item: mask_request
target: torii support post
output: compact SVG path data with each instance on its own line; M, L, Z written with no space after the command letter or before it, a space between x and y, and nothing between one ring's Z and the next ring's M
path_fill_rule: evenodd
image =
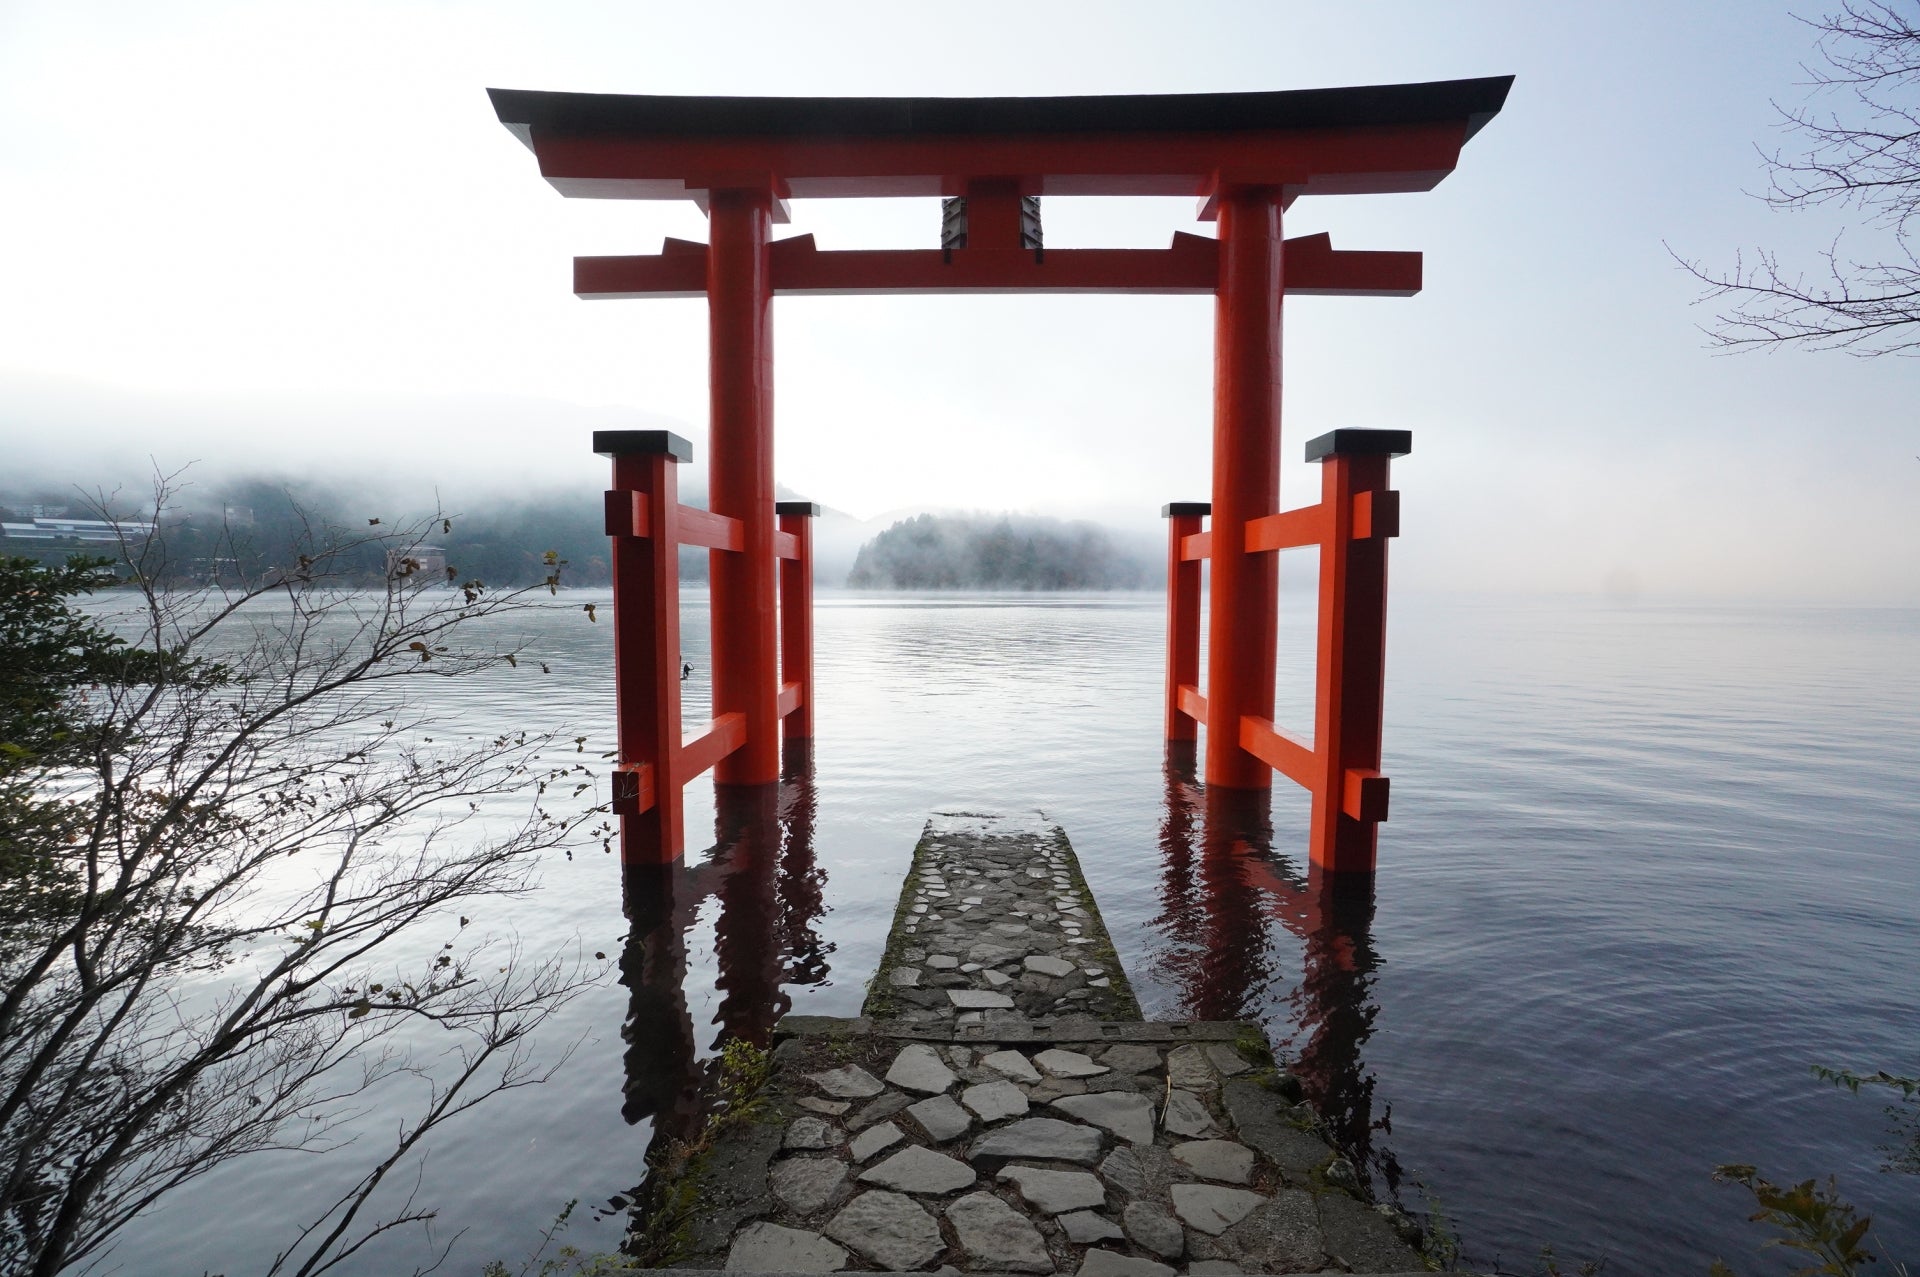
M786 501L775 504L778 527L776 546L779 557L780 686L778 707L785 741L810 741L814 735L813 640L813 561L812 520L821 513L818 504L804 501Z
M1247 524L1278 511L1280 462L1281 190L1276 186L1221 191L1217 197L1220 255L1215 311L1212 535L1208 630L1207 711L1212 723L1232 725L1247 717L1272 719L1277 635L1278 565L1274 555L1248 552ZM1271 787L1271 768L1241 746L1236 730L1209 732L1203 777L1209 786L1255 789Z
M779 780L779 686L774 543L775 526L770 242L775 198L770 183L753 189L714 189L709 199L710 242L707 259L710 347L710 510L740 522L743 552L711 555L713 701L715 717L740 712L745 724L745 743L715 764L715 783L770 784Z
M1204 708L1199 705L1199 647L1201 612L1202 562L1207 552L1200 521L1212 512L1209 503L1170 503L1162 508L1169 527L1167 642L1167 672L1165 692L1165 720L1167 741L1193 742L1197 737L1198 725L1205 720Z
M1371 873L1375 870L1378 823L1387 818L1388 780L1380 774L1385 660L1388 539L1399 534L1399 494L1388 487L1390 459L1411 451L1410 431L1342 429L1310 441L1305 455L1323 466L1321 507L1329 524L1320 556L1314 748L1322 771L1312 794L1310 841L1312 863L1334 873Z
M666 431L602 431L594 433L594 452L613 459L613 484L606 494L605 529L611 541L616 712L618 760L612 778L612 809L620 818L621 859L624 865L664 864L680 857L685 839L681 767L682 728L679 677L681 662L679 626L677 465L692 458L690 442Z

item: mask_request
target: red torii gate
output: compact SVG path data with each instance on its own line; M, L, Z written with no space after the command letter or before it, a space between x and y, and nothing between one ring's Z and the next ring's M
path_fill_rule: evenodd
M780 740L812 737L810 505L773 500L771 301L774 294L915 292L1210 293L1216 297L1212 502L1170 506L1167 738L1183 742L1209 724L1204 774L1207 785L1262 790L1277 768L1313 793L1312 861L1326 869L1371 871L1388 788L1378 771L1386 538L1397 533L1397 495L1386 488L1387 460L1411 446L1407 432L1341 430L1312 442L1309 457L1326 462L1323 502L1306 510L1279 511L1281 295L1410 296L1421 288L1420 253L1335 251L1326 235L1282 240L1282 213L1298 196L1430 190L1455 167L1462 146L1503 106L1511 76L1430 83L1257 93L958 99L670 97L489 90L498 118L532 150L548 183L572 198L693 199L709 217L709 244L668 239L659 255L575 258L574 289L581 297L706 296L710 320L710 512L678 505L672 467L692 457L686 441L662 431L596 432L595 450L615 459L607 527L613 546L620 761L614 791L626 864L659 863L682 855L682 785L711 765L718 785L770 785L780 774ZM1166 250L1045 249L1039 230L1039 196L1194 196L1218 238L1176 233ZM1322 546L1316 737L1310 748L1272 725L1279 548ZM941 249L824 252L806 235L773 241L791 198L938 196L948 198ZM714 722L692 740L680 738L677 545L712 549ZM1198 671L1199 559L1212 560L1206 681Z

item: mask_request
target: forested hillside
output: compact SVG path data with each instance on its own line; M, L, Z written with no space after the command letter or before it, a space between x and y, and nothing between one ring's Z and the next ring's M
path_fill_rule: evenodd
M1148 567L1141 557L1118 545L1108 531L1094 524L1033 517L924 514L895 524L861 547L847 582L850 587L890 589L1105 590L1140 588L1148 584Z

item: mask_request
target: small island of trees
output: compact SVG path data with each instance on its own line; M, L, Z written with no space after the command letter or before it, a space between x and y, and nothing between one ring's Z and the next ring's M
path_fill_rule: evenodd
M902 589L1104 590L1141 588L1149 584L1148 567L1141 557L1118 545L1110 533L1094 524L1033 517L923 514L894 524L860 548L846 583L853 588Z

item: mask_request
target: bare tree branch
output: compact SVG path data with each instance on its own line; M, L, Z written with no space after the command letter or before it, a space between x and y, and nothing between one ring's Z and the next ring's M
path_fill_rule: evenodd
M1808 99L1802 106L1775 106L1783 128L1799 138L1800 150L1763 152L1769 184L1759 196L1777 210L1795 211L1833 203L1859 212L1861 227L1883 237L1870 261L1842 254L1838 237L1824 255L1824 269L1812 275L1785 265L1766 249L1736 257L1732 270L1717 270L1668 250L1683 269L1707 287L1700 300L1723 306L1708 333L1713 346L1726 350L1793 345L1867 355L1920 353L1920 265L1911 236L1920 213L1920 0L1845 0L1837 11L1807 23L1817 34L1818 65L1806 68Z
M570 1051L536 1062L529 1049L536 1028L602 973L572 950L535 958L469 923L469 913L532 890L541 857L570 845L591 814L592 775L549 734L439 739L420 697L440 679L513 675L520 649L487 642L488 623L544 605L538 593L419 580L409 553L426 524L366 534L316 528L294 563L251 580L183 588L167 559L164 538L123 534L118 548L138 614L106 677L73 681L66 707L75 725L56 757L0 752L0 1268L45 1277L102 1259L126 1224L183 1185L249 1152L338 1148L352 1124L404 1082L425 1086L425 1102L368 1172L295 1235L273 1272L322 1274L393 1229L429 1225L436 1213L408 1199L383 1208L383 1186L424 1149L427 1135L496 1094L547 1080ZM177 477L162 477L153 498L163 510Z

